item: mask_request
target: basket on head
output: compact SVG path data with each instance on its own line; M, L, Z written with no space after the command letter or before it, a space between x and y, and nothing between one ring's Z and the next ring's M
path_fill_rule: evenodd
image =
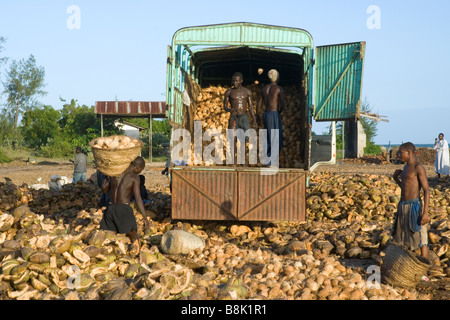
M100 137L93 140L89 143L92 149L97 169L104 174L108 176L115 177L119 176L129 167L130 163L140 155L143 144L141 140L122 135L116 135L108 137Z
M393 243L390 243L386 250L381 269L382 280L391 285L406 288L415 287L421 279L421 277L425 275L430 267L429 261L425 258L414 254L404 246Z

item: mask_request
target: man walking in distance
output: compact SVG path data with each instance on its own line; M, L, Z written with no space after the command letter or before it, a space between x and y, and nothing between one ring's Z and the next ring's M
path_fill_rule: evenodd
M264 102L266 109L263 115L263 125L267 132L267 156L270 157L272 150L272 142L274 142L276 147L277 141L272 141L271 132L272 129L278 130L278 154L279 156L283 143L283 131L281 117L280 113L282 112L286 105L285 95L283 89L278 85L279 77L278 70L272 69L268 72L268 76L271 82L263 88L258 101L257 110L259 110Z
M131 194L133 194L137 208L144 218L145 229L149 228L149 222L140 193L140 180L139 175L145 167L145 162L143 158L139 156L134 160L121 176L117 177L106 177L103 183L102 192L109 193L111 202L103 216L100 226L101 229L114 231L118 233L126 234L130 238L131 244L129 248L131 254L138 254L140 250L137 231L137 225L133 210L130 205L130 200Z
M82 148L80 147L76 147L76 154L74 158L74 160L69 160L69 161L74 163L73 183L76 183L81 180L81 181L85 182L86 180L87 164L87 156L82 152Z

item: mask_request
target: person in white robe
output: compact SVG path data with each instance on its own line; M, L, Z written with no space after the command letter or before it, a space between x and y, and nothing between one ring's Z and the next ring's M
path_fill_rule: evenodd
M441 174L445 175L449 175L450 173L449 154L448 142L444 139L444 134L440 132L439 136L439 140L438 138L435 139L435 143L433 148L436 150L435 165L435 171L440 179Z

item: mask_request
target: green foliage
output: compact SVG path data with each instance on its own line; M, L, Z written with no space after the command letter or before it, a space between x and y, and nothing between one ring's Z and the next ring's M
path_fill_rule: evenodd
M378 123L374 120L365 117L361 117L360 121L366 135L366 145L369 150L373 150L365 154L378 154L374 153L378 148L373 147L373 140L377 133L377 127ZM336 124L336 150L343 150L344 148L343 133L345 121L337 121ZM361 112L372 112L372 107L369 103L366 98L361 106ZM329 132L325 134L330 134ZM331 125L330 128L331 131Z
M169 143L170 135L170 125L168 119L164 119L160 120L152 119L152 156L155 157L162 156L162 152L164 148L162 145L164 143ZM145 158L149 156L149 137L148 130L140 135L140 139L143 141L144 145L142 149L142 154ZM134 124L149 129L149 123L148 119L138 118L131 118L126 121Z
M74 148L70 142L66 140L64 140L61 136L57 136L54 138L49 140L47 144L41 147L40 152L40 153L43 157L50 158L62 158L72 156L74 153Z
M164 143L169 143L169 139L167 135L164 134L159 132L155 132L152 136L152 156L161 156L164 147L161 145ZM143 141L144 145L142 149L142 154L145 158L149 156L149 140L148 133L140 135L142 136L139 138Z
M9 112L14 115L14 129L18 128L18 121L19 115L30 108L31 106L36 105L35 97L39 95L44 95L47 93L41 89L45 86L44 81L45 71L42 66L36 66L36 61L33 55L32 55L26 60L22 59L18 61L14 60L11 64L9 70L6 74L6 79L3 84L5 89L4 89L3 93L7 95L7 105L9 108Z
M126 121L135 125L148 129L149 127L149 121L148 117L146 118L127 118ZM154 120L152 120L152 125L153 123ZM125 119L121 119L119 120L123 120Z
M373 142L369 142L365 148L364 149L364 154L367 155L378 155L382 153L381 146L377 145L376 146Z
M336 134L336 150L342 150L344 149L343 132L343 128L344 122L336 122L336 128L335 126Z
M158 133L156 132L162 133L168 137L170 133L170 125L168 119L152 119L152 132L154 133ZM131 118L126 121L147 129L149 128L149 123L148 119L140 118Z
M170 132L170 125L168 119L165 119L161 120L153 120L152 123L152 132L154 133L158 132L163 134L167 137L169 138Z
M6 114L4 112L0 112L0 145L16 148L23 142L23 138L19 131L14 129L14 120Z
M74 98L68 104L65 99L60 99L64 104L60 110L55 110L52 106L30 107L23 111L23 118L19 130L14 130L14 124L15 118L13 114L6 112L0 113L0 144L14 148L23 142L34 150L34 155L49 158L63 158L72 156L75 148L80 145L85 153L92 151L88 143L101 135L101 119L95 113L93 106L79 105ZM163 143L169 143L170 126L168 120L152 120L153 137L152 143L153 157L162 156ZM103 117L103 135L107 136L119 134L123 134L123 131L116 127L113 122L118 118L110 117ZM148 157L148 130L140 137L144 144L142 155ZM127 120L145 128L149 127L148 119L136 118L131 121Z
M11 161L12 161L12 158L11 160L1 148L0 150L0 163L7 163Z
M0 54L4 49L3 45L6 41L6 39L4 37L0 36ZM6 63L6 62L8 58L6 57L4 57L0 56L0 67L2 67L3 64ZM0 70L1 72L1 69Z
M377 133L377 127L378 123L374 120L365 117L361 117L360 120L361 123L363 128L366 135L366 139L367 143L365 144L369 145L373 140ZM361 111L364 112L371 112L373 108L370 105L366 98L361 106Z
M26 143L33 148L39 148L47 144L50 139L54 139L60 132L60 129L58 125L58 121L60 118L60 112L54 109L50 106L43 106L30 109L25 112L21 124L20 131L23 136Z
M62 116L59 122L59 125L63 133L65 139L73 148L77 146L83 147L89 150L89 142L97 137L101 136L101 122L100 118L96 116L93 106L89 107L85 105L77 105L76 100L72 99L70 103L65 103L60 111ZM104 118L104 136L120 134L121 132L114 124L114 119L110 118ZM61 99L64 103L66 100Z

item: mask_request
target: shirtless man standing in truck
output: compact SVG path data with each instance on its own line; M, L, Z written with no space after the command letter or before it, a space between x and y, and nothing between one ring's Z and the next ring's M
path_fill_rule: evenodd
M268 72L268 76L271 82L263 88L257 104L257 110L259 110L264 102L266 109L263 115L263 125L267 132L267 155L271 157L271 129L279 130L279 143L278 148L280 152L283 144L283 131L281 117L280 113L282 112L286 105L285 95L283 89L278 85L279 75L278 70L272 69Z
M136 205L139 211L143 216L146 230L149 226L149 222L140 193L140 180L139 175L145 167L145 162L143 158L138 156L130 165L120 177L106 177L102 186L102 192L109 193L110 199L110 203L100 223L100 228L104 230L110 230L119 233L125 234L130 238L131 244L129 248L131 253L138 254L140 250L137 231L137 225L133 210L130 205L130 199L131 193L133 193Z
M232 79L231 88L226 91L223 102L224 111L232 113L230 114L228 129L243 129L244 132L250 128L247 113L247 108L248 108L253 119L255 126L257 125L257 122L252 103L251 96L252 95L250 90L244 87L242 87L243 77L242 73L238 72L233 74ZM231 108L227 107L230 103Z

